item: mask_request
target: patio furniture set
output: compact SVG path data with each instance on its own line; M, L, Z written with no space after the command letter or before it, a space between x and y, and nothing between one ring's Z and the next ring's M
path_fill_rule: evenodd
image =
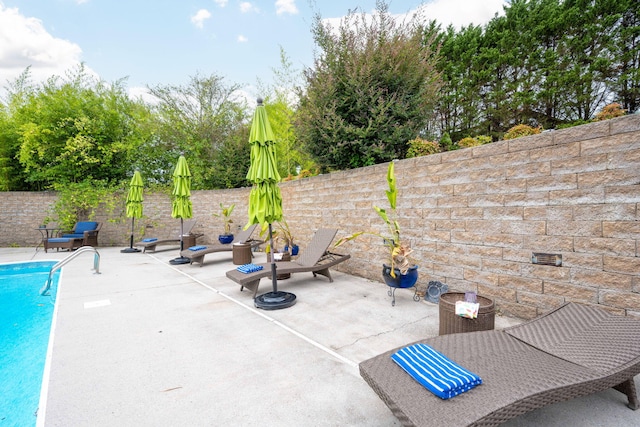
M502 330L494 330L494 302L478 295L481 302L480 320L469 322L454 315L452 305L465 294L445 292L440 298L440 335L384 352L359 364L360 375L404 426L494 426L525 413L550 404L614 388L627 396L629 408L636 410L640 407L634 379L640 372L640 320L614 314L596 307L577 303L566 303L533 320ZM417 347L428 349L464 372L472 372L481 380L454 397L444 398L432 389L436 383L414 374L424 368L429 375L435 368L420 355L409 363L410 369L397 361L400 356ZM332 282L330 268L351 257L330 252L329 247L337 233L337 229L320 229L296 260L278 262L278 274L308 272L325 276ZM56 237L50 237L51 228L41 228L45 249L72 249L85 245L96 246L100 222L79 222L71 233L58 232ZM245 251L265 242L250 238L256 227L252 226L238 235L233 243L208 245L181 251L181 255L202 266L206 254L234 250L234 246L242 245L242 252L234 253L234 259L248 260ZM261 278L271 276L270 263L254 264L250 271L240 268L227 271L226 276L256 296ZM156 239L135 244L154 251L157 245L176 243L179 239ZM194 225L189 221L188 234Z
M54 249L58 250L63 249L72 250L84 246L98 246L98 234L102 224L94 221L82 221L76 223L73 230L67 231L61 230L56 226L43 226L38 228L42 235L42 244L46 252L50 249Z

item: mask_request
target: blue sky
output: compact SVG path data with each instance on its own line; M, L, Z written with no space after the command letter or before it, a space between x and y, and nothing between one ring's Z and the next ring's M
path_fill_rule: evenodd
M255 96L258 78L268 84L273 75L272 69L280 66L280 46L284 49L294 68L299 70L313 65L314 45L310 30L315 12L325 19L338 20L356 7L367 13L375 10L375 0L252 0L37 0L0 0L0 88L31 64L33 80L40 81L52 75L60 75L80 62L84 62L89 69L108 82L127 77L127 85L133 94L148 85L185 84L191 76L217 74L225 77L225 82L242 84L248 95ZM501 14L505 0L434 0L424 3L418 0L390 0L390 12L400 17L424 6L424 16L447 25L484 24L497 13Z

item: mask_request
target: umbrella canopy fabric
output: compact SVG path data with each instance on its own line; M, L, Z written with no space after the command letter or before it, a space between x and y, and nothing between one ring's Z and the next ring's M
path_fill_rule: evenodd
M261 224L263 228L267 225L269 230L270 247L274 249L271 223L282 220L282 199L279 187L280 175L277 170L275 138L268 120L266 110L262 103L262 99L258 99L258 104L255 111L251 128L249 141L251 145L251 161L249 170L246 177L253 184L249 199L249 224ZM294 294L286 292L277 292L277 271L274 253L271 257L271 267L273 291L256 297L254 303L256 307L271 310L286 308L295 304L296 298Z
M172 193L173 200L172 205L172 217L175 218L188 219L192 217L192 203L190 199L191 175L187 162L184 156L180 155L178 162L172 176L174 185Z
M260 99L254 114L251 128L249 141L251 145L250 167L246 177L253 185L250 195L249 204L249 220L248 225L255 224L266 225L282 219L282 199L280 190L277 184L281 178L277 168L275 138L269 122L265 108Z
M135 171L130 183L129 191L127 195L126 202L126 216L130 218L141 218L143 213L143 204L142 206L143 198L143 183L141 175L139 171Z

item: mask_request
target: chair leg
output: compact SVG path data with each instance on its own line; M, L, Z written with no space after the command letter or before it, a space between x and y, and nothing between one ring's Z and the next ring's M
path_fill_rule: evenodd
M627 406L631 409L636 410L640 408L640 401L638 400L636 387L635 385L634 378L631 378L616 386L612 387L628 396L628 402L629 402Z
M253 291L253 295L254 299L256 298L259 285L260 279L258 279L247 283L243 285L241 283L241 290L242 292L244 288L250 289L248 290Z
M315 278L317 274L322 275L328 278L331 284L333 281L333 280L330 273L330 271L327 267L327 269L320 270L313 272L313 275Z

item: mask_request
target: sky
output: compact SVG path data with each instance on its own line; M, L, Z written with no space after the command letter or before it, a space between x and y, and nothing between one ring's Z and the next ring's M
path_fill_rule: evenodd
M39 83L54 75L61 76L81 63L90 71L106 82L113 82L124 78L129 91L134 96L143 93L146 86L186 85L191 77L215 74L223 77L226 84L241 84L248 97L258 97L258 81L268 84L272 83L274 69L280 69L280 48L284 50L295 71L313 66L315 46L311 32L313 18L317 14L335 24L351 10L369 13L375 10L376 0L88 0L0 0L0 92L30 65L32 80ZM471 24L483 25L497 14L502 15L506 0L388 0L389 12L400 19L420 8L427 19L434 19L445 27L451 24L457 28Z

